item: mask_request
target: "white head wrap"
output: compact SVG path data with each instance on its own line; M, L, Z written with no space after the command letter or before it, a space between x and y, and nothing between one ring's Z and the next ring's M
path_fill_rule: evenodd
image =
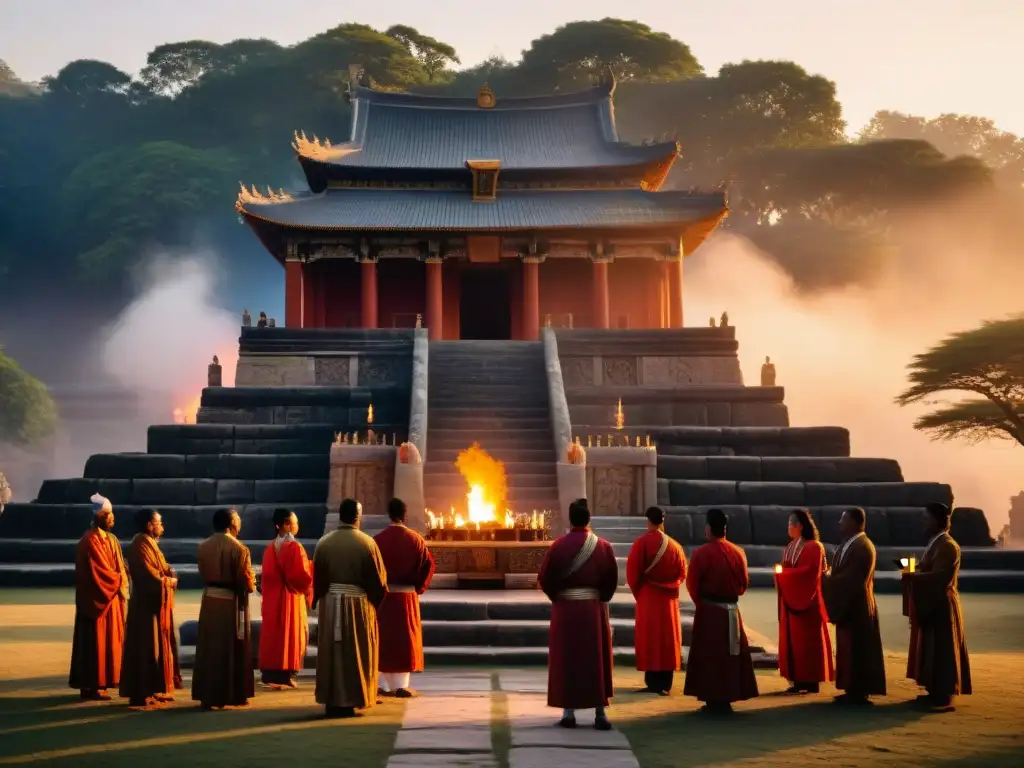
M105 497L97 493L90 498L93 508L93 515L97 514L103 510L112 510L111 502Z

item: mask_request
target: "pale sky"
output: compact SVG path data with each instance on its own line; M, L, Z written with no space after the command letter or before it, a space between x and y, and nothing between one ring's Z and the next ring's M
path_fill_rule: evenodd
M710 74L722 64L745 59L790 59L837 82L850 133L856 133L877 109L892 109L931 117L949 111L990 117L1002 128L1024 135L1024 100L1017 82L1024 67L1024 0L789 0L677 1L655 0L455 0L368 2L321 0L0 0L0 54L23 80L36 80L76 58L101 58L133 74L143 66L146 53L161 43L197 39L225 42L241 37L267 37L288 45L342 22L363 22L380 29L401 22L453 44L467 66L498 53L515 60L532 39L568 21L612 16L636 19L686 42Z

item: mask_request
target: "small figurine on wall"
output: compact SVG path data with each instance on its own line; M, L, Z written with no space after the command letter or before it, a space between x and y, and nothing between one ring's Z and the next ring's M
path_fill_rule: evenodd
M719 324L719 327L724 328L729 327L729 317L727 311L723 311Z
M251 327L252 323L251 315L247 308L243 309L242 318L242 327L247 328Z
M710 317L709 320L709 327L714 328L716 327L716 322L714 317Z
M261 311L258 318L257 325L258 328L266 328L268 324L266 312Z
M214 355L212 361L208 366L208 387L222 387L222 368L217 355Z
M765 361L761 368L761 387L772 387L776 386L776 372L775 365L771 362L770 357L766 356Z

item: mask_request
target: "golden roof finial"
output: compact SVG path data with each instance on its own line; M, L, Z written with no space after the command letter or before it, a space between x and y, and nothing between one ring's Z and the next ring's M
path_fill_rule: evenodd
M480 108L487 109L493 108L496 104L496 96L487 83L485 82L478 92L477 103Z
M244 183L240 182L240 189L237 200L237 205L259 205L271 203L281 203L293 201L294 197L286 192L282 189L276 193L268 186L266 195L260 192L254 184L248 189Z
M343 145L334 146L329 139L321 140L315 133L311 139L302 131L294 131L292 147L299 156L314 160L325 161L335 160L353 150Z

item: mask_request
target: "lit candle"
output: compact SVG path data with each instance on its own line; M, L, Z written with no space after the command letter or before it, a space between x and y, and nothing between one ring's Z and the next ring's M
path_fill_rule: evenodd
M784 567L780 564L775 564L774 569L775 573L778 574L782 573Z
M622 401L619 397L615 417L615 425L616 429L620 430L624 428L624 413L622 407Z
M900 563L902 567L906 572L911 573L915 572L916 563L916 559L912 557L908 558L901 558Z
M373 407L371 403L368 408L367 417L367 424L373 424L374 417Z
M545 515L542 511L539 516L539 529L543 530L544 526L544 519Z

